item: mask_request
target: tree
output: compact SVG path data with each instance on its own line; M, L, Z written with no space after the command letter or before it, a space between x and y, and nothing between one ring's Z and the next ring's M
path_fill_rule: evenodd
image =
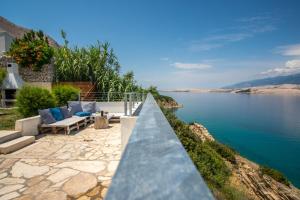
M18 38L13 41L9 50L7 54L14 58L15 61L22 67L28 67L34 70L35 71L40 71L43 65L51 63L51 59L53 55L53 49L49 44L48 38L44 35L44 33L40 30L36 32L32 30L24 34L22 38Z

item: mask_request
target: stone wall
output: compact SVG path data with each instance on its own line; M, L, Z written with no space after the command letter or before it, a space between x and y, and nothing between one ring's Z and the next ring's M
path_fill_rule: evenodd
M53 81L54 73L54 69L53 64L47 64L49 65L44 65L41 70L42 71L33 71L32 69L25 67L19 67L19 73L22 78L25 82L48 82L52 83Z
M31 69L27 67L19 67L19 73L22 79L26 82L33 82L38 83L34 85L40 85L38 84L39 82L44 83L52 83L54 79L54 67L53 63L45 65L44 65L41 70L42 71L34 71ZM7 63L14 62L14 61L11 57L3 56L1 57L0 58L0 66L2 67L6 67L7 65Z

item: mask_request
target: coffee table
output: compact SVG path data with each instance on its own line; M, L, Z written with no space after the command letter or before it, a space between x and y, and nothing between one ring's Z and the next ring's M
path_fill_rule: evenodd
M93 113L92 116L94 120L94 128L97 129L101 129L108 128L109 124L109 116L108 114L104 114L102 117L101 113Z

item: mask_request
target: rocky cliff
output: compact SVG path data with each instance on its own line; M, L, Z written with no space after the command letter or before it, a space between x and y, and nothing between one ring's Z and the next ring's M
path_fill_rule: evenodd
M230 178L230 183L233 187L240 188L250 199L261 200L300 200L300 190L295 187L291 184L288 186L278 182L269 176L261 173L259 169L260 169L258 164L254 163L239 155L235 155L236 157L236 164L232 164L225 160L224 160L233 172ZM199 142L208 141L214 141L213 137L203 125L195 123L191 125L190 124L190 128L197 138L199 138Z

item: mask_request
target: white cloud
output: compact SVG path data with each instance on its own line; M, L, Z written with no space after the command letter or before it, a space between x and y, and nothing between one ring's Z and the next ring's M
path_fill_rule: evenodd
M209 50L223 47L232 43L238 42L255 36L258 34L260 34L273 31L277 29L275 25L277 20L271 17L267 12L266 14L259 16L254 16L237 20L236 19L237 24L232 27L228 27L219 29L218 31L223 31L223 34L218 34L198 40L192 41L188 43L188 49L192 51L207 51Z
M167 57L163 57L159 59L162 61L169 61L171 59Z
M184 63L176 62L170 65L177 67L175 68L179 69L190 70L196 69L200 70L205 69L212 68L212 65L203 63Z
M206 38L205 41L215 41L230 42L234 42L239 41L252 36L251 34L245 33L235 33L233 34L229 34L217 35L210 37Z
M289 60L283 65L285 66L274 68L275 69L270 69L266 71L262 72L261 71L261 75L273 76L280 75L285 75L300 72L300 60Z
M275 52L285 56L300 56L300 44L292 44L294 45L289 45L277 47L275 51Z
M206 51L217 48L224 46L224 44L220 44L219 42L219 44L215 43L216 44L212 43L205 43L194 41L193 43L192 41L188 48L189 50L194 51Z
M242 22L253 22L267 20L271 19L272 18L268 15L263 15L265 16L259 15L257 16L255 16L243 18L237 20L237 21Z

